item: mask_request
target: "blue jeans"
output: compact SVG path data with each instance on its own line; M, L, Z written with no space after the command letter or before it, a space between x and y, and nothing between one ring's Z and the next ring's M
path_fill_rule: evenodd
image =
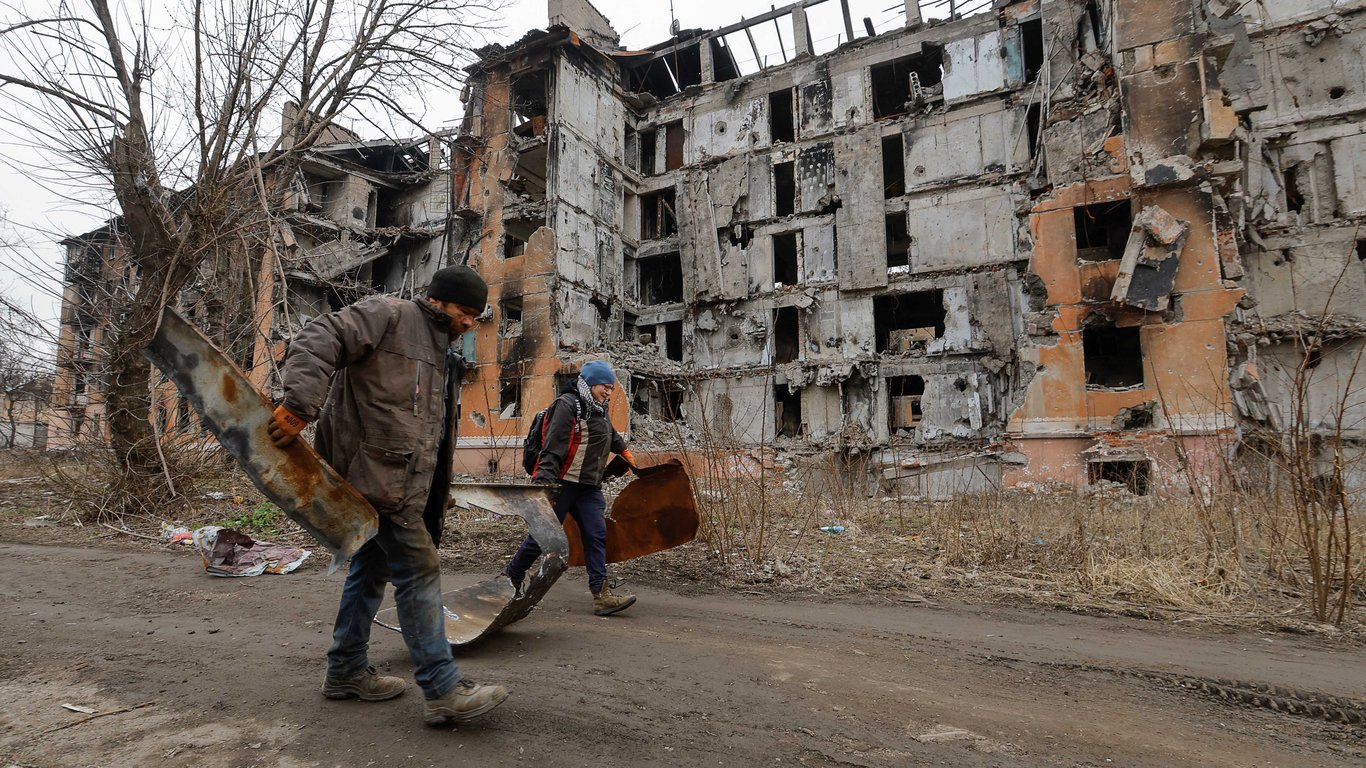
M590 590L594 595L600 591L607 578L605 546L606 525L605 518L606 502L600 487L570 482L560 482L554 510L558 519L563 522L567 515L572 515L580 530ZM515 583L520 583L528 570L541 553L541 549L532 537L527 536L506 568L504 573Z
M333 643L328 653L328 678L346 679L362 672L369 666L367 651L372 623L382 601L386 583L393 582L401 632L415 668L415 678L427 698L438 698L450 693L460 678L446 635L437 550L426 527L406 528L393 523L388 516L380 515L377 534L352 556L334 627Z

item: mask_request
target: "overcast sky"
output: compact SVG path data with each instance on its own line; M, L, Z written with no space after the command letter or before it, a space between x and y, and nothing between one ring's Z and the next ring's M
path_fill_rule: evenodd
M0 168L0 205L7 213L10 230L28 247L0 252L0 290L54 326L60 310L59 264L63 252L57 242L63 237L92 230L109 217L109 209L74 203L64 199L69 190L46 188L31 178L32 172L22 166L35 160L27 156L15 157L15 145L0 137L0 156L6 161ZM775 3L767 0L635 0L594 0L594 5L612 21L627 48L642 48L670 38L671 13L675 14L682 28L719 28L769 10ZM509 0L502 30L495 34L493 42L513 42L529 30L547 26L546 0ZM831 48L843 40L837 0L832 0L810 11L812 32L818 51ZM901 23L901 0L850 0L856 28L861 28L860 18L871 17L879 33ZM428 106L428 123L439 126L453 124L463 112L454 94L437 94ZM759 48L764 55L780 58L774 24L755 29ZM359 124L351 126L367 138L377 138L378 131ZM33 0L29 6L50 7L48 3ZM790 51L792 40L784 38L784 47ZM781 34L791 38L786 28Z

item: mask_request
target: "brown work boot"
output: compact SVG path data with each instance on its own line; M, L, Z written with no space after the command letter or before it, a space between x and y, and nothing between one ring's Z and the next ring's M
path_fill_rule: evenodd
M463 678L445 697L425 700L423 716L425 725L437 727L452 723L465 722L486 713L505 701L510 693L504 687L496 685L481 685Z
M322 688L322 692L325 697L333 699L349 699L354 698L364 701L381 701L394 698L402 694L406 689L407 685L406 681L398 677L379 675L373 667L368 667L363 671L350 678L327 678Z
M628 608L636 602L636 595L612 595L609 585L604 584L599 592L593 595L594 614L598 616L607 616L619 612Z

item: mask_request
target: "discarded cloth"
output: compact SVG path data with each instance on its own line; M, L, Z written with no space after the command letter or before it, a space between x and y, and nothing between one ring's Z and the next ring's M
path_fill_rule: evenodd
M194 544L203 559L206 572L213 576L230 577L257 576L263 573L284 574L293 571L310 556L310 552L304 549L255 540L237 530L215 526L205 526L196 530L193 535Z

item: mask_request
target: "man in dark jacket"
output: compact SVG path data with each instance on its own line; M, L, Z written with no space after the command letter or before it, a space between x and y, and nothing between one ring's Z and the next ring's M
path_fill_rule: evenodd
M553 402L546 416L547 425L533 482L540 484L558 484L555 512L560 521L571 514L579 527L595 614L603 617L629 608L636 600L635 595L613 595L607 583L605 539L606 531L606 504L601 485L610 453L616 453L634 467L634 459L623 438L613 427L605 411L615 384L615 373L606 361L590 361L584 365L574 385ZM503 573L519 588L527 571L542 551L532 537L528 535Z
M379 532L353 556L340 601L322 694L330 698L376 701L398 697L407 687L403 679L378 675L367 661L369 632L387 584L392 580L402 633L425 697L424 720L429 726L464 721L489 711L508 697L504 687L476 684L459 676L445 631L437 545L448 487L455 426L453 416L459 385L459 358L450 351L451 339L473 328L487 301L487 285L472 269L456 265L435 272L424 300L376 296L316 319L301 329L289 347L282 375L284 399L271 421L270 435L277 445L288 445L309 421L318 420L315 443L318 452L378 510Z

